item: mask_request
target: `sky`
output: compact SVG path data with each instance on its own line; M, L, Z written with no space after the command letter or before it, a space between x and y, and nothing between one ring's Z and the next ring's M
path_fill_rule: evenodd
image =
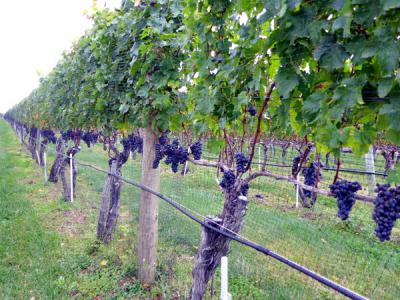
M0 112L4 113L28 95L38 85L40 77L50 72L61 57L62 52L69 49L73 42L83 35L86 29L91 28L91 21L83 13L92 7L93 0L3 0L0 4ZM106 7L114 8L119 6L121 0L97 0L97 6Z

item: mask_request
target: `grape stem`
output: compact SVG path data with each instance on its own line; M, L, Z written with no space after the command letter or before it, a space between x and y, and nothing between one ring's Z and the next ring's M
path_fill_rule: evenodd
M301 159L298 165L298 167L296 171L293 175L293 178L297 178L297 176L301 170L303 166L303 165L310 153L312 148L312 144L310 143L308 143L307 136L305 138L306 150L305 148L303 155L302 153Z
M246 168L246 172L251 166L251 164L254 156L255 148L258 139L261 131L261 124L264 112L265 111L267 107L273 91L275 87L275 82L273 82L270 87L268 92L265 97L263 105L260 111L258 116L257 127L252 143L252 147L250 152L249 161Z
M337 179L338 181L339 176L339 172L341 163L340 158L337 159L336 167L336 171L335 176L333 180L333 183L336 183Z
M245 108L243 115L242 126L243 128L243 132L240 144L240 151L243 152L243 146L245 137L246 129L246 124L247 120L246 118L247 108Z

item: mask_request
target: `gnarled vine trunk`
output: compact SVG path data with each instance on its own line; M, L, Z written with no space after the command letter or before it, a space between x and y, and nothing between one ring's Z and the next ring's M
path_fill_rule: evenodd
M108 213L110 204L110 198L113 176L109 175L108 175L106 179L102 193L102 202L99 214L97 230L97 238L102 241L103 241L105 233L105 227L107 220ZM113 162L109 168L109 172L111 173L115 173L116 169L116 162Z
M45 152L47 147L48 141L46 138L45 140L44 140L40 143L39 152L39 162L41 167L45 166L44 165L44 152Z
M51 169L48 181L55 183L58 182L58 176L60 173L60 169L62 165L64 160L65 147L65 143L64 138L60 137L57 139L56 146L56 157L51 168Z
M192 272L192 276L193 280L189 299L194 300L202 300L207 289L208 282L215 272L220 263L221 258L229 252L231 240L212 230L204 227L202 232L200 244L198 252L196 256L194 268ZM248 202L247 198L243 196L238 196L237 192L227 193L225 195L224 209L221 215L212 219L206 219L205 222L222 230L221 225L225 228L229 229L229 233L238 233L241 229L243 224L243 220L246 213Z
M37 139L38 129L33 127L32 129L31 127L29 134L28 149L31 153L32 159L36 161L38 161L36 153L37 141Z
M111 241L113 231L114 232L119 215L120 201L120 197L122 185L122 180L112 175L108 175L106 179L102 194L102 204L100 210L98 222L97 233L97 238L107 244ZM122 153L117 153L115 159L111 159L111 163L109 168L109 172L113 174L121 176L121 170L123 165L125 164L129 157L129 151L125 151Z

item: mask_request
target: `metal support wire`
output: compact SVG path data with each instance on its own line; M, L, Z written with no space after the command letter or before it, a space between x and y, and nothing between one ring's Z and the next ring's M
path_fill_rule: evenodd
M388 175L387 174L380 172L372 172L364 171L353 169L339 169L339 172L350 173L362 174L367 175L373 175L386 177ZM287 168L292 168L292 166L291 165L287 165L271 163L254 162L251 163L254 165L263 165L276 167ZM331 171L332 171L336 172L336 168L321 167L322 170ZM218 158L216 157L206 156L202 156L205 158L215 160ZM306 166L302 166L303 169Z
M360 300L366 300L367 298L311 270L292 261L287 258L241 236L218 224L219 229L205 222L197 217L186 208L180 204L158 192L140 183L125 178L121 176L107 171L95 166L83 162L79 162L76 158L73 158L78 165L91 168L95 170L112 176L140 189L150 193L165 201L177 210L195 222L206 228L222 235L241 244L249 247L257 251L273 258L294 269L319 282L326 286L351 299ZM198 213L195 213L204 219L205 217Z

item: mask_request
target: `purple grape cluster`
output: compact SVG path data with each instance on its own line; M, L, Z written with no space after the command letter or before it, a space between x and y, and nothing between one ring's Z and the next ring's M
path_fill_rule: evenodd
M128 137L130 141L131 147L131 152L133 153L137 151L138 153L142 154L143 152L143 140L140 136L132 134L128 136Z
M180 164L184 165L186 162L188 158L188 152L187 148L181 147L179 143L178 139L174 139L172 144L168 145L168 144L164 146L166 148L164 149L166 158L165 162L168 166L170 164L173 172L176 173L178 172L178 168L179 164Z
M142 152L143 154L143 140L140 136L132 134L130 135L128 135L128 137L122 139L121 142L124 148L124 150L128 150L128 148L130 152L135 153L136 151L141 154Z
M162 135L159 139L159 143L155 145L155 158L153 162L153 167L154 169L158 168L161 161L165 158L165 162L167 165L171 165L171 168L174 173L178 173L179 164L183 165L187 162L189 154L188 149L180 145L178 139L174 139L171 145L169 142L168 132ZM197 160L201 159L202 151L202 145L201 141L197 141L197 142L190 146L194 159Z
M73 130L68 129L70 130L65 131L61 131L61 136L64 141L67 141L71 139L72 131Z
M318 168L318 164L317 162L313 162L307 167L302 170L302 174L304 177L304 183L307 185L311 186L315 186L315 185L317 181ZM312 194L311 191L305 190L304 191L304 195L309 198L313 195ZM322 175L320 171L319 175L320 179Z
M355 181L356 182L352 182L345 180L340 180L335 183L330 185L330 190L331 192L337 200L338 212L338 217L342 220L348 219L351 210L356 201L355 197L355 193L362 188L359 182Z
M43 138L47 140L49 142L53 144L55 144L57 140L57 139L53 130L48 128L46 129L41 130L41 134Z
M131 150L131 143L129 139L130 138L123 138L121 141L121 143L123 146L124 151Z
M235 153L236 168L238 173L244 173L249 162L249 158L245 155L242 153L237 153L236 155Z
M64 132L63 130L61 133L62 138L66 141L71 140L78 140L82 138L83 134L84 133L80 130L74 130L70 129Z
M252 105L251 104L248 108L248 112L249 112L251 116L255 116L257 113L257 112L256 108Z
M200 160L202 155L202 143L200 140L194 143L194 144L190 146L191 152L192 153L195 160Z
M98 134L94 132L86 132L82 134L82 139L86 144L88 148L89 148L96 143L97 143L98 139Z
M223 173L223 177L220 183L221 188L223 188L226 192L230 192L233 190L236 179L236 177L234 171L230 170L225 170L221 169ZM244 196L247 196L250 186L248 183L245 183L241 185L240 193Z
M396 220L400 218L400 185L395 188L390 188L390 184L382 184L384 185L377 184L376 193L377 191L377 196L375 200L375 205L373 215L373 219L376 223L375 234L382 242L390 239L391 233L396 221Z
M159 138L159 144L164 146L165 145L169 143L169 140L168 133L164 133L166 134L162 134Z
M154 169L158 168L160 161L166 156L165 162L167 165L171 165L171 168L174 173L178 172L179 163L180 164L184 165L188 159L188 149L180 146L178 139L174 139L172 144L166 144L162 145L161 143L155 145L155 159L153 162L153 167Z
M224 174L222 179L220 183L221 188L225 189L224 190L229 192L230 191L233 189L236 178L236 177L233 171L231 170L227 170L222 172L224 173Z
M159 164L165 156L164 147L166 145L162 145L161 143L159 144L155 144L155 158L153 162L153 169L157 169L159 166Z

